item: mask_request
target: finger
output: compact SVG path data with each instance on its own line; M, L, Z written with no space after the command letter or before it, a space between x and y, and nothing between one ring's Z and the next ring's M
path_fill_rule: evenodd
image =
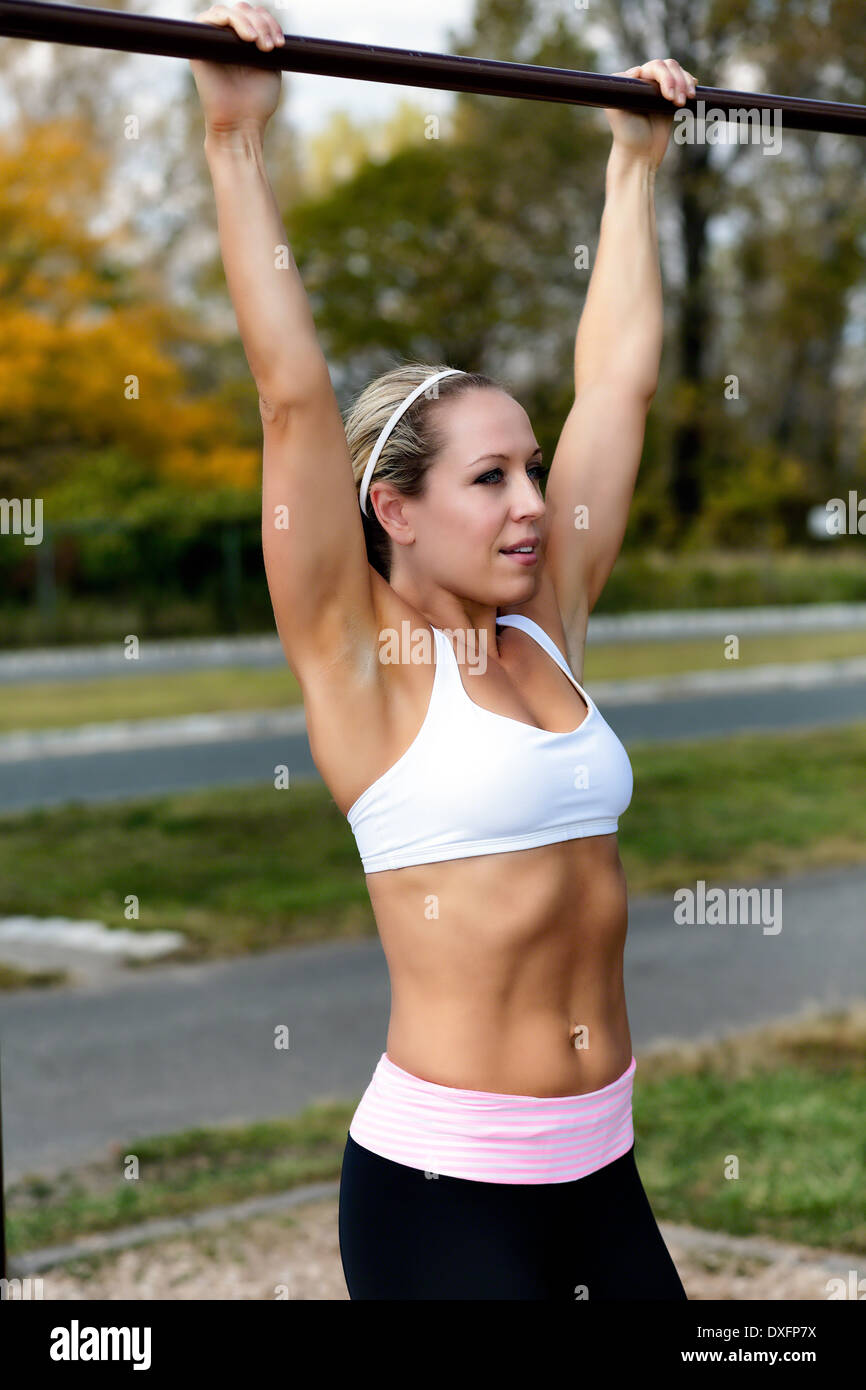
M242 10L242 16L236 13L235 17L239 19L243 28L244 36L253 38L261 49L266 49L272 46L265 19L256 7L252 6L247 0L237 0L235 12Z
M665 60L655 59L641 66L641 74L648 77L657 82L662 95L671 100L676 100L678 91L676 77Z
M640 76L646 80L656 82L662 94L667 97L671 97L673 93L670 73L663 60L655 59L643 64L639 69Z
M679 64L674 59L660 60L666 74L664 81L663 91L669 98L677 104L682 104L686 98L685 85L684 80L681 76L681 70Z
M284 43L285 37L277 18L270 14L268 10L262 6L258 6L257 8L268 28L268 30L275 43Z
M257 31L245 15L230 10L226 5L216 4L198 18L209 17L207 21L214 25L230 25L243 39L256 39Z
M695 96L695 85L694 80L689 73L685 71L675 59L670 59L666 61L666 66L676 80L678 96L682 97L682 103L690 96Z
M240 0L232 9L222 4L214 5L208 13L212 16L211 22L215 24L229 24L241 38L248 41L260 41L261 36L260 29L256 22L252 7L244 0Z
M649 70L650 65L637 65L625 71L613 75L638 79L646 83L651 83L657 80Z
M250 19L256 23L258 32L264 41L264 47L271 47L276 44L284 43L284 36L278 21L262 6L253 7L247 4L247 0L239 0L239 3L244 3L250 11Z

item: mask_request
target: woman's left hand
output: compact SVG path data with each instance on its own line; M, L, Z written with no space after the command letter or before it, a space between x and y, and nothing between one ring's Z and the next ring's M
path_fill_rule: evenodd
M658 168L666 150L673 122L673 114L646 115L620 108L603 108L614 134L614 145L647 159L654 169ZM656 59L613 75L631 78L657 84L663 96L667 97L677 106L684 106L686 97L695 97L695 78L685 71L675 59Z

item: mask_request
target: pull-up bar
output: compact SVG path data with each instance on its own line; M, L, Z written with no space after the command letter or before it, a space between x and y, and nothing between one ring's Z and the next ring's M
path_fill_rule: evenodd
M0 35L81 46L280 69L327 76L580 105L623 108L649 114L689 110L699 118L703 110L781 112L782 125L795 129L866 136L866 107L851 104L696 86L696 95L678 108L640 80L564 69L290 35L282 46L266 52L240 38L233 30L209 24L27 0L0 0Z

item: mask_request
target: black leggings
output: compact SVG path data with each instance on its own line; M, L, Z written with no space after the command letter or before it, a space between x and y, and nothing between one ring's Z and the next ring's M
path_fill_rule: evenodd
M594 1300L685 1300L687 1296L654 1218L635 1163L634 1146L617 1159L585 1177L564 1183L521 1185L479 1181L425 1173L370 1152L347 1135L339 1193L339 1246L350 1299L497 1299L561 1301Z

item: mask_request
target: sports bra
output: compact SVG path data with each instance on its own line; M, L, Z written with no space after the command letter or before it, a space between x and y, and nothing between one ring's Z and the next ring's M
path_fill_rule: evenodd
M457 657L444 631L431 626L434 635L435 671L429 705L418 733L405 753L355 800L347 814L366 873L486 854L508 852L571 839L617 832L618 818L632 801L633 771L625 748L571 672L557 646L537 623L522 615L511 614L497 619L497 626L515 626L530 634L560 666L584 699L588 711L576 730L549 732L482 708L471 699L462 683Z

